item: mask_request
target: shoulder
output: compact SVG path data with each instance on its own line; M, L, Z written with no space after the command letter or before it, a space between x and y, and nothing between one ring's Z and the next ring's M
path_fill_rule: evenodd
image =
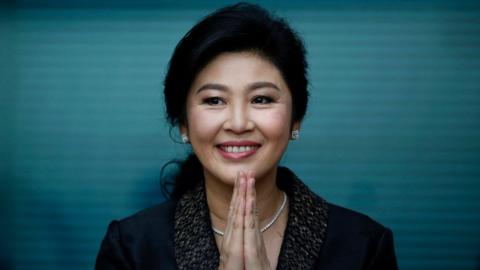
M173 221L176 203L169 200L164 202L142 210L132 215L122 219L116 222L122 229L135 231L148 230L155 226L156 228L165 226L166 227L173 226Z
M366 215L328 202L328 215L327 236L321 254L321 260L323 268L328 269L362 269L397 269L397 264L395 255L392 231L386 227Z
M117 221L112 221L109 227L108 231L117 231L119 239L122 243L128 244L134 247L145 246L159 245L159 243L168 244L168 246L173 245L174 223L175 202L171 201L167 201L160 204L142 210L130 216Z
M174 233L174 222L175 202L171 201L165 202L143 210L123 219L112 221L108 227L106 234L102 242L96 261L96 269L170 269L175 265L173 237Z
M391 230L364 214L327 202L308 188L295 174L285 167L279 167L279 176L276 184L291 197L290 206L289 221L290 226L285 238L294 236L296 239L295 243L310 244L307 254L309 255L316 250L316 243L320 243L318 258L315 269L329 270L334 269L367 269L372 270L389 269L393 270L398 269L394 250L393 235ZM298 248L296 255L300 254L302 248ZM306 228L311 228L307 234ZM293 245L294 249L299 245Z
M345 234L375 235L387 229L386 227L364 214L330 203L327 203L328 207L328 227L332 228L329 232Z

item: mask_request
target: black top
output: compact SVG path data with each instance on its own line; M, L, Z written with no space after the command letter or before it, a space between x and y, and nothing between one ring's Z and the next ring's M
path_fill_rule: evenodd
M295 178L279 184L289 197L289 212L287 224L278 261L277 269L372 269L398 269L394 248L392 232L367 216L326 202L312 192L299 180ZM198 187L185 195L178 202L168 201L137 213L120 221L113 221L109 226L98 255L95 269L113 270L113 269L217 269L219 256L210 222L203 184Z

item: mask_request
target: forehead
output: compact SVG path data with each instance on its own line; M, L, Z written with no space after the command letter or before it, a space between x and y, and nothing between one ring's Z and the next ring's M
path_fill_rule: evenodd
M222 53L211 60L196 76L192 84L191 90L193 89L197 89L204 84L211 83L223 84L229 87L235 87L253 83L257 81L265 81L275 83L280 89L288 90L287 86L280 71L278 69L271 61L257 53L251 52L229 52L227 53Z

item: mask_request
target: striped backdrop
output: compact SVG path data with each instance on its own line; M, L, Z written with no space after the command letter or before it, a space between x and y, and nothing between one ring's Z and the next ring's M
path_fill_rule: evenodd
M293 4L286 0L260 2L278 14L286 17L304 38L308 49L311 101L299 140L291 143L281 163L291 168L314 190L329 201L366 213L393 230L400 269L480 269L480 5L474 1L297 1ZM173 158L183 157L189 148L170 140L170 130L164 119L162 83L167 63L176 43L187 30L205 14L229 1L71 1L18 1L1 5L0 18L0 238L0 269L91 269L102 238L110 220L127 216L145 207L164 200L159 191L159 170L163 164Z

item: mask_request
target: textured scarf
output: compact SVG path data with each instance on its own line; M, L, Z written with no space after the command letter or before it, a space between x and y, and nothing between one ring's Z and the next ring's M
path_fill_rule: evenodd
M289 210L287 223L276 269L313 269L326 236L328 209L326 202L314 193L295 176L289 170L276 180L279 188L286 192L289 197ZM219 252L216 245L214 234L212 229L206 197L204 183L202 182L197 187L184 194L178 202L175 213L175 255L178 269L218 269L219 261Z

